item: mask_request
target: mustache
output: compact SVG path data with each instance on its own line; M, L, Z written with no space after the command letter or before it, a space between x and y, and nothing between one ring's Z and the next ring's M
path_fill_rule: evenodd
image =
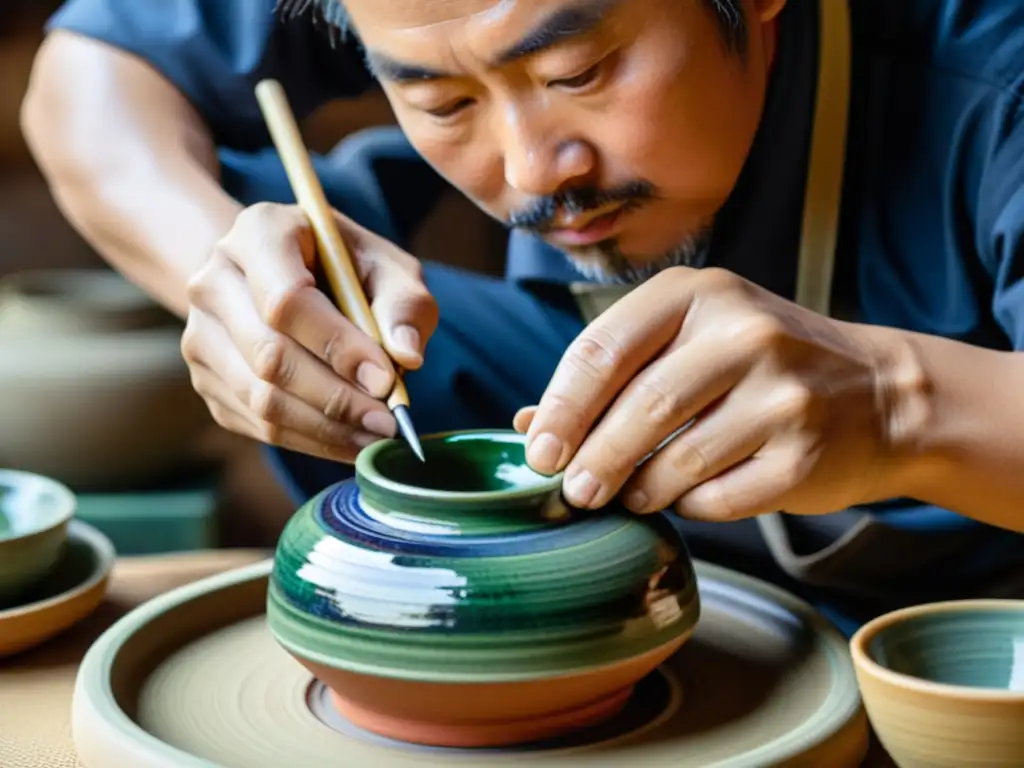
M561 211L570 214L579 214L600 208L609 204L621 202L629 210L635 209L657 198L656 190L653 184L645 180L634 180L607 190L590 187L567 189L554 195L541 197L531 203L528 208L511 213L506 224L511 228L517 228L540 233L550 229L557 214Z

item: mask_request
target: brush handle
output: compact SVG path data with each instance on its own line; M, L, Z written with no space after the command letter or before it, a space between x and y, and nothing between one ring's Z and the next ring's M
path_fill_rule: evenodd
M384 340L365 294L354 263L337 227L334 213L327 200L301 136L300 131L283 88L277 80L262 80L256 87L255 94L274 143L279 154L298 204L309 220L317 241L319 258L331 289L342 313L361 330L386 348ZM392 410L399 405L409 406L408 394L399 372L387 404Z

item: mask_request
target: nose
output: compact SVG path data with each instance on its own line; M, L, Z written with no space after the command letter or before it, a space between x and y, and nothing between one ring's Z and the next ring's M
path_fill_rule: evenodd
M506 120L504 135L504 160L505 178L507 185L521 194L529 196L542 196L554 194L564 187L577 183L594 172L596 164L595 154L591 146L582 138L574 138L540 120L519 112Z

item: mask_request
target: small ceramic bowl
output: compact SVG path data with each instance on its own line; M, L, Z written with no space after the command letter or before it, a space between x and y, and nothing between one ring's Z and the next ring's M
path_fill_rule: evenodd
M920 605L886 614L863 626L851 639L851 651L866 710L881 743L901 768L962 768L973 764L994 768L1024 765L1024 601L969 600Z
M347 719L370 731L403 741L451 747L483 747L537 741L596 724L616 714L630 696L634 685L672 655L692 633L700 614L697 584L689 554L677 531L661 515L639 517L618 509L582 513L566 508L560 497L561 478L533 473L525 459L525 438L511 431L478 431L424 437L425 463L420 463L401 441L382 441L364 450L357 459L356 479L330 487L297 511L281 536L268 589L268 626L280 644L332 691L334 704Z
M0 606L9 606L45 576L57 564L66 543L68 525L76 510L76 497L66 486L52 479L31 473L12 470L0 470Z

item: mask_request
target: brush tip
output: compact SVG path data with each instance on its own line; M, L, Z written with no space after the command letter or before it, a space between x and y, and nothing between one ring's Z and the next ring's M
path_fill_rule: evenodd
M397 422L399 432L410 447L413 452L421 462L425 462L425 456L417 433L412 422L407 406L399 405L392 410Z

